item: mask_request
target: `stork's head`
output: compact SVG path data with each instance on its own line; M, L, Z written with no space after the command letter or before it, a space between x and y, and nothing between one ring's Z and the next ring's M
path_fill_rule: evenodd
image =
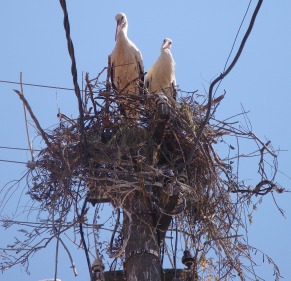
M116 28L115 41L116 41L121 30L126 33L127 33L128 24L127 21L126 15L123 13L118 13L115 17L117 24Z
M172 40L168 38L165 38L163 41L161 49L163 52L163 50L170 49L172 44Z

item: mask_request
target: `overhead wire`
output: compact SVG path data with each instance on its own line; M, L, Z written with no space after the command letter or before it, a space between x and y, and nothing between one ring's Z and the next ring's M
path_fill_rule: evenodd
M239 35L244 22L249 11L252 1L253 0L250 0L244 15L237 32L233 43L230 51L224 66L223 72L225 72L226 69L229 61L232 54L237 41ZM215 95L219 87L222 82L222 80L220 80L214 92L214 96Z
M30 151L30 149L24 148L12 147L4 146L0 146L0 149L14 150L19 151ZM27 165L29 163L27 162L20 161L10 160L4 159L0 159L0 162L12 163L17 164L23 164ZM40 151L42 150L38 150L34 149L33 151Z
M30 149L26 148L11 147L5 146L0 146L0 149L16 150L23 151L30 151ZM42 150L34 149L32 150L35 151L40 151Z
M0 162L14 163L17 164L23 164L27 165L29 163L25 162L10 160L8 160L0 159Z
M27 83L23 83L22 82L22 85L27 86L38 87L54 89L64 90L71 91L75 91L73 90L75 89L71 88L56 86L45 85L39 84ZM19 85L21 84L20 82L11 81L5 80L0 80L0 83L13 84Z
M75 91L75 89L71 88L58 86L50 85L37 84L31 83L24 83L23 81L22 85L25 86L35 87L44 88L53 89L69 91ZM11 84L18 85L22 84L20 82L5 80L0 80L0 83L7 84ZM80 92L85 92L85 90L81 89L80 88ZM93 93L98 93L97 91L93 91Z

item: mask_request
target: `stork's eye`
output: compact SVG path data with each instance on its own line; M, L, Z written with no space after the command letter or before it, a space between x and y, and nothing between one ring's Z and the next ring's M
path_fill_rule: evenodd
M122 16L121 19L122 21L124 18L124 16Z
M170 46L172 43L170 40L169 42Z
M166 43L166 39L164 39L163 42Z

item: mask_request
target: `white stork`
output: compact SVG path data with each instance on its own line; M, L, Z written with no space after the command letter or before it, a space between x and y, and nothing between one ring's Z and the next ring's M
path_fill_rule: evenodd
M176 92L175 88L176 84L175 73L175 63L170 50L172 44L172 40L166 37L163 41L161 48L161 54L157 60L148 71L146 77L145 81L145 85L148 89L149 93L163 93L167 96L176 99Z
M142 57L141 53L135 45L135 44L128 39L127 34L128 26L128 22L125 13L118 13L115 18L117 23L115 38L116 44L111 54L111 80L113 88L117 91L122 94L130 93L131 94L137 94L142 92L143 85L144 79L144 69Z

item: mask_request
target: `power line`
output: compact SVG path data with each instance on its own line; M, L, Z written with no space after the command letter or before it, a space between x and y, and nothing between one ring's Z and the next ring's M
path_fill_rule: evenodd
M25 162L18 161L6 160L0 159L0 162L14 163L17 164L23 164L27 165L29 163Z
M26 148L20 148L14 147L0 146L0 149L4 149L15 150L19 150L22 151L20 150L26 151L30 151L30 149ZM42 150L33 149L33 151L40 151Z
M0 83L12 84L21 85L21 84L25 86L37 87L44 88L54 89L70 91L76 91L72 88L62 87L58 86L54 86L38 84L28 83L23 83L12 81L4 80L0 80ZM85 90L81 90L80 88L80 92L85 92ZM97 91L93 91L93 93L100 93Z
M252 2L252 0L250 0L245 13L239 27L236 35L232 46L229 54L224 67L223 72L225 72L227 65L232 54L238 37L241 30L242 26L249 11L250 6ZM222 82L222 80L221 79L217 86L214 92L215 95L219 87Z
M39 87L45 88L56 89L71 91L75 91L74 90L73 88L69 88L56 86L43 85L39 84L26 83L22 83L22 85L28 86ZM10 81L4 80L0 80L0 83L2 83L15 84L20 85L21 83L19 82Z

